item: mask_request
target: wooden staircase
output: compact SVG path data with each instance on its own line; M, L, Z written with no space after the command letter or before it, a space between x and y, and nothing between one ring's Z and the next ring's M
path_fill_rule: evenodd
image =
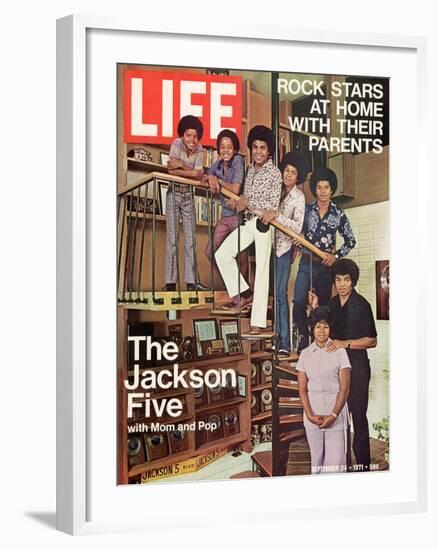
M272 386L272 451L257 452L252 455L253 469L263 476L302 475L311 473L310 453L303 423L303 411L302 404L299 398L296 365L298 358L297 354L274 363Z

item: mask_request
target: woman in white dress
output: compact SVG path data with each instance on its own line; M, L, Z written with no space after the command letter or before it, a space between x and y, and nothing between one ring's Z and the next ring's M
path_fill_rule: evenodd
M347 401L350 385L351 366L345 349L341 348L334 351L327 351L327 347L331 341L329 337L330 331L330 311L328 307L323 306L318 308L312 313L309 322L314 339L313 343L302 351L297 365L299 392L304 411L304 424L311 453L312 473L323 473L347 471L347 445L348 411Z

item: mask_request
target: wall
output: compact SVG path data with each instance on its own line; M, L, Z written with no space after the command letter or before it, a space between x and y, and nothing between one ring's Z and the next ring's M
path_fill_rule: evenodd
M341 206L345 209L360 206L367 204L377 203L389 200L389 145L383 148L382 154L365 153L354 156L354 198L350 199L343 199Z
M352 225L358 243L348 257L358 264L360 271L360 276L357 289L370 303L373 310L374 318L376 317L375 261L389 259L390 255L389 232L389 200L369 205L346 209L346 213ZM390 369L388 354L389 350L390 322L383 320L376 320L376 327L378 334L378 344L376 348L369 350L372 374L370 386L370 398L368 412L369 423L372 437L377 436L372 427L373 423L388 415L389 407L389 384L384 372Z

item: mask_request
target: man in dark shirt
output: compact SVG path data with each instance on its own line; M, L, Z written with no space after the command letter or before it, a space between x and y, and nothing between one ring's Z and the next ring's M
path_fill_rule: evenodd
M354 434L353 439L353 449L359 470L369 471L370 465L370 455L369 432L367 413L370 376L371 372L367 349L377 346L377 334L371 306L365 298L356 292L355 287L359 277L359 267L350 259L340 259L332 266L331 275L338 294L329 301L332 318L331 333L333 340L326 350L330 352L342 347L346 349L352 368L350 390L348 401L348 407L352 414ZM316 308L318 304L318 297L313 292L309 292L309 298L312 308Z

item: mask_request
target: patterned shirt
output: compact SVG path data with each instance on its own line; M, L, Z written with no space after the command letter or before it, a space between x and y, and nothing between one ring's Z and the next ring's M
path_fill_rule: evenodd
M204 149L200 143L197 144L193 151L187 154L187 150L183 142L182 138L178 138L174 140L171 146L169 154L170 158L183 161L186 164L193 170L202 170L204 161Z
M217 160L209 169L208 174L213 175L220 179L226 183L237 183L241 184L243 182L244 172L244 165L243 158L239 155L235 155L232 160L231 164L228 168L227 175L224 174L224 164L223 160ZM226 205L227 198L221 194L220 198L222 206L222 216L227 217L236 215L236 211L229 209Z
M346 256L354 247L356 242L350 223L344 211L332 202L331 202L328 210L321 220L316 200L314 203L306 206L306 210L303 229L303 237L322 251L327 253L336 254L340 257ZM336 233L338 230L344 241L343 245L335 253L333 250L336 246ZM308 254L311 253L307 249L301 247L304 252Z
M279 209L279 215L275 218L281 224L299 234L301 231L303 226L305 211L305 200L304 193L295 186L294 186L281 203ZM292 246L292 239L281 231L276 230L276 255L279 257L288 251L289 251Z
M273 164L271 159L270 159L262 165L256 174L254 163L249 166L245 180L243 196L248 199L248 210L254 210L260 209L267 210L277 210L281 196L282 182L282 177L278 168Z

